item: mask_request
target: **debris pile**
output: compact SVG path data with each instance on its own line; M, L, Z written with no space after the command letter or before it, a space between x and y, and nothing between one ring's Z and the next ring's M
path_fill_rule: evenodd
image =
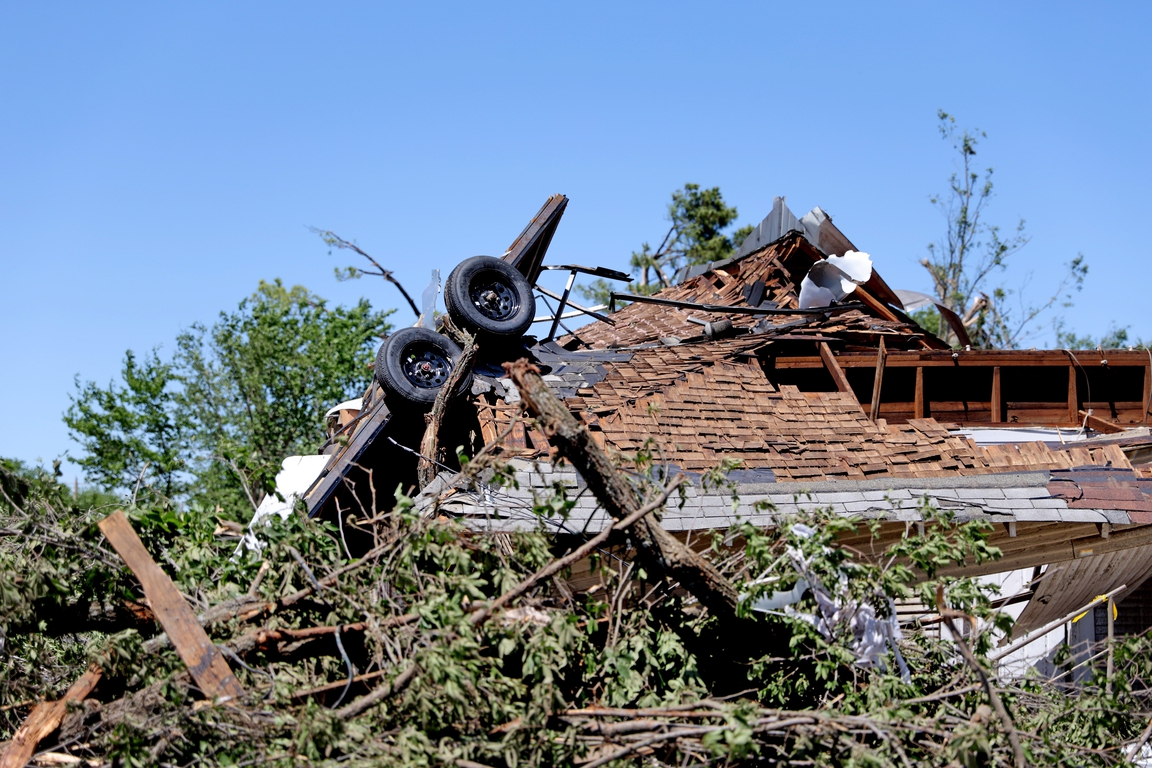
M286 459L278 497L270 495L247 527L204 505L181 507L148 497L124 509L81 505L52 475L0 464L0 765L298 765L302 763L477 767L736 764L859 765L1117 765L1146 756L1151 730L1144 701L1152 670L1152 648L1144 636L1113 637L1087 662L1062 650L1056 676L1008 678L990 660L1016 648L1005 604L1036 599L1037 575L1024 593L1003 598L980 575L1057 563L1071 572L1090 560L1148 546L1147 434L1059 443L980 443L933 414L989 414L987 425L1016 424L1006 417L1079 419L1079 412L1120 429L1147 419L1149 402L1114 398L1106 420L1092 396L1078 397L1076 369L1035 357L1065 379L1066 390L1019 399L1010 370L1032 363L951 350L910 321L892 290L819 209L784 232L768 218L737 258L705 266L654 297L617 293L631 304L607 317L568 302L572 279L548 317L537 318L535 283L567 198L553 196L502 258L474 257L455 268L444 284L447 312L433 331L425 321L392 334L380 348L368 392L328 412L328 440L319 456ZM572 333L562 322L572 308L599 320ZM1117 355L1108 370L1137 369L1134 356ZM534 321L549 324L544 341L523 336ZM568 264L569 275L627 276ZM988 399L961 390L987 377ZM1085 392L1102 379L1084 372Z

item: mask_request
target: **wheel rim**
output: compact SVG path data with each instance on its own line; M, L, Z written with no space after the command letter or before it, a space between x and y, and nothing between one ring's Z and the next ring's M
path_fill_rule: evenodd
M490 320L503 321L514 317L520 308L518 296L513 286L499 274L479 275L469 288L469 299L479 312Z
M452 364L448 357L439 349L431 345L423 344L415 344L406 349L401 362L401 368L406 378L415 386L425 389L434 389L443 385L451 372Z

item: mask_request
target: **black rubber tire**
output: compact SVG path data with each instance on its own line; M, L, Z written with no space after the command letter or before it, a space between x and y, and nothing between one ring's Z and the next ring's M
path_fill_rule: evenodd
M421 408L430 407L434 402L450 372L458 363L463 350L446 336L424 328L409 327L398 330L386 339L378 351L375 367L376 379L389 399L397 399ZM473 373L469 372L460 383L454 395L459 396L470 391Z
M450 274L445 282L444 291L445 306L450 317L457 327L483 335L513 337L523 335L531 324L535 314L535 300L532 287L521 273L504 261L490 256L474 256L460 263Z

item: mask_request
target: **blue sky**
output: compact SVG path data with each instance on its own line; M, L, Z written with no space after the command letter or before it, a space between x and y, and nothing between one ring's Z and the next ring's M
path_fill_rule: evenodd
M797 214L823 206L895 288L929 289L919 258L944 225L927 198L944 187L954 161L935 129L938 108L988 132L977 161L996 168L998 194L989 216L1006 227L1025 217L1033 240L1002 279L1013 288L1032 274L1032 296L1051 289L1063 264L1082 251L1091 269L1068 324L1098 336L1114 322L1151 338L1141 227L1152 207L1148 127L1152 102L1151 5L1144 3L801 4L797 3L252 4L5 4L0 7L0 349L0 455L47 461L74 447L60 421L76 376L105 383L116 375L125 349L170 351L178 331L233 307L263 279L281 278L341 303L366 295L378 306L397 306L399 297L380 282L335 283L333 267L353 262L329 251L306 227L329 228L360 243L418 295L434 266L446 270L470 254L502 252L550 192L572 198L549 260L623 267L631 250L663 236L668 195L687 181L720 187L745 224L760 221L780 194Z

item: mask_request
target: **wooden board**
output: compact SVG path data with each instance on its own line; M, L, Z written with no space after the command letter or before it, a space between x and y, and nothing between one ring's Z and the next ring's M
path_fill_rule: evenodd
M244 692L223 656L213 643L199 622L196 615L168 576L154 561L122 512L118 510L99 523L100 529L142 585L154 613L206 698L210 700L227 700L243 696Z
M826 342L820 342L818 345L821 357L838 390L843 393L853 394L853 391L843 371L837 363L834 355L830 348Z
M880 410L883 375L886 361L886 347L884 339L881 337L879 345L875 369L873 387L870 408L870 419L874 422L878 419Z

